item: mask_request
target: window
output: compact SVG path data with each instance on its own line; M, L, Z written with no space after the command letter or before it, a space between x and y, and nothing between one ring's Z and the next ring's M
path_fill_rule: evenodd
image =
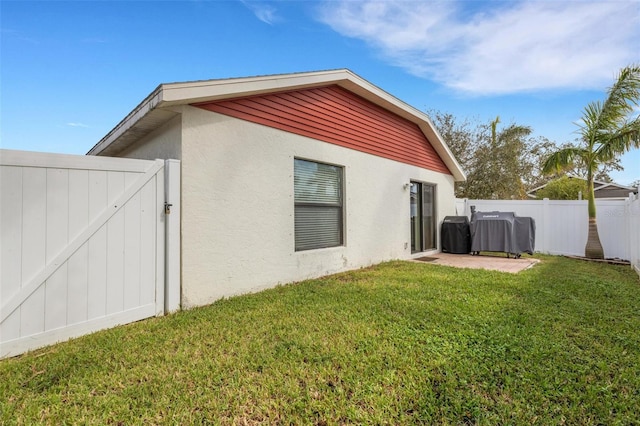
M299 251L322 248L339 246L343 244L343 228L342 223L343 211L342 182L343 171L341 167L299 159L294 159L295 249Z
M411 238L411 252L419 252L431 249L436 249L436 221L435 198L435 185L417 182L411 182L410 191Z

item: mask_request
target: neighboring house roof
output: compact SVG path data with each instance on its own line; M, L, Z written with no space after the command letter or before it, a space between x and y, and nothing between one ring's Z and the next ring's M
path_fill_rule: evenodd
M596 199L624 199L628 197L630 193L638 194L638 188L622 185L612 182L607 182L596 180L594 180L594 194ZM546 183L527 192L527 195L531 198L536 198L537 192L547 186ZM567 175L568 178L586 181L584 178L577 176Z
M278 93L336 86L354 94L416 125L453 176L456 181L462 181L466 179L461 167L427 115L405 103L346 69L324 71L227 79L161 84L88 152L89 155L115 155L179 114L171 108L182 105L192 105L216 111L216 105L224 105L226 101L257 96L265 96Z

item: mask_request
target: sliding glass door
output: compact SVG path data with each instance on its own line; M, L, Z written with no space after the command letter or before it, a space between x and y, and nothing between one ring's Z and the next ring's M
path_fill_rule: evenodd
M436 224L435 185L418 182L411 182L410 189L411 240L411 249L412 253L424 251L437 248L436 235Z

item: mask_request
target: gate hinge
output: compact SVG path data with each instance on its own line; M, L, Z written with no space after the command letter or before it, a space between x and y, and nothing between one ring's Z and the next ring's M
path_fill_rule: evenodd
M167 202L165 202L164 205L164 213L167 215L171 213L171 207L174 205Z

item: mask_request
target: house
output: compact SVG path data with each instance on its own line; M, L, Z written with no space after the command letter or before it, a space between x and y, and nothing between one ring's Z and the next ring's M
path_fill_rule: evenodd
M427 116L348 70L340 70L165 84L160 85L89 151L89 155L155 159L177 159L181 161L181 307L186 308L207 304L220 298L366 266L392 259L408 259L439 250L439 226L445 216L455 214L454 182L465 180L465 174Z
M622 200L628 198L630 193L638 194L638 188L617 184L613 182L607 182L596 180L594 180L594 194L596 199L611 200ZM532 189L527 192L528 197L533 199L537 198L537 192L546 187L547 183ZM586 179L578 176L571 175L567 175L568 178L573 179L577 179L585 181L586 186ZM584 194L581 195L584 199Z

